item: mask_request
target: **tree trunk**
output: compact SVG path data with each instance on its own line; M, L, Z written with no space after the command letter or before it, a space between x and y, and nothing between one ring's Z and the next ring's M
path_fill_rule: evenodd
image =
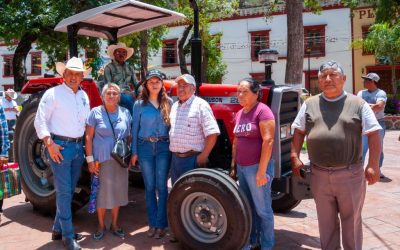
M16 91L20 91L27 80L25 64L26 58L28 54L32 47L32 43L37 39L37 34L29 33L29 32L24 34L21 38L15 51L12 63L13 65L14 84L14 88Z
M186 61L185 44L190 31L192 29L193 25L190 25L186 27L183 33L181 38L178 43L178 50L179 62L181 74L189 74L189 72L186 65Z
M393 63L391 66L391 77L392 89L394 98L396 99L397 89L395 70L396 70L396 65Z
M140 57L141 66L140 70L141 80L145 79L146 73L147 75L148 61L148 41L149 37L148 32L147 30L140 32L140 53L141 59Z
M301 84L302 80L303 72L304 48L304 41L303 18L302 14L303 8L303 1L299 0L292 0L290 4L286 4L287 16L288 41L287 48L287 60L285 78L285 83L296 84Z
M209 52L207 47L205 46L203 46L202 53L202 63L201 68L202 66L201 78L201 82L208 82L208 75L207 77L208 66Z

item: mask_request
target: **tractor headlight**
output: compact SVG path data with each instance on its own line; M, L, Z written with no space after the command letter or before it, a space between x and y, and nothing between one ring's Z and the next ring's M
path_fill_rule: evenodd
M290 124L283 124L285 125L281 125L280 130L280 138L281 140L286 139L291 137L292 133Z

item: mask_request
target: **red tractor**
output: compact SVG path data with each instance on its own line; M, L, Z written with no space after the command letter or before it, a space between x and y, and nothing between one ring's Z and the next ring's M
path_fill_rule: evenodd
M231 144L233 137L233 116L241 108L236 98L237 85L215 84L202 83L198 87L197 95L208 101L218 122L221 133L210 157L210 167L196 169L183 175L172 188L168 203L168 215L171 229L184 247L191 249L238 249L247 242L252 224L249 204L243 194L239 192L237 183L227 175L231 160ZM14 156L20 166L23 192L36 210L51 213L55 211L55 193L52 173L48 159L45 153L46 147L37 136L33 125L37 108L41 97L46 90L63 82L63 78L43 78L31 80L23 87L22 93L31 94L30 98L23 105L23 109L18 119L14 139ZM124 0L88 10L63 20L56 28L57 31L68 32L71 56L77 55L77 47L76 38L77 34L106 38L115 43L118 37L149 28L175 21L183 17L182 14L132 0ZM281 212L288 211L298 205L302 199L310 198L308 179L291 178L290 155L290 147L292 136L290 126L298 111L300 100L298 91L286 86L275 86L263 86L263 100L272 110L276 119L276 129L273 156L275 163L275 177L272 184L273 195L273 210ZM73 198L73 209L78 210L88 202L90 191L90 174L87 167L83 167L82 173ZM89 95L91 108L102 104L96 83L91 79L85 79L82 83L82 87ZM172 81L163 81L172 98L176 98L176 92ZM195 50L192 55L199 52ZM197 66L193 65L195 72Z

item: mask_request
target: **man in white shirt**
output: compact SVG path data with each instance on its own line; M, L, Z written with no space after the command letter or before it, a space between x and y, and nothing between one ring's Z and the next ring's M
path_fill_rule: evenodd
M34 124L38 137L43 140L50 158L50 162L53 173L57 208L56 215L53 227L52 240L59 240L62 238L66 249L76 250L81 248L76 240L83 238L80 234L74 234L72 222L71 203L75 188L80 176L81 171L81 167L84 161L83 140L86 119L90 111L89 100L87 94L80 88L80 84L88 70L85 70L81 59L73 57L66 64L58 63L56 65L57 72L64 77L64 83L60 85L47 90L40 101Z
M17 103L13 100L17 98L17 94L13 89L9 89L4 93L5 95L4 99L2 99L1 104L4 110L4 111L7 121L9 131L14 129L14 128L16 121L16 116L18 112L19 112Z

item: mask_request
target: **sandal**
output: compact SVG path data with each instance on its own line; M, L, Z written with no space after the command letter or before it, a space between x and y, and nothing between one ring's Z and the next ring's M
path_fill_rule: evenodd
M125 233L122 228L116 228L118 229L113 230L115 229L111 229L113 234L118 237L122 239L124 239L125 235Z
M93 235L93 239L98 241L103 239L105 231L103 230L101 231L96 231Z

